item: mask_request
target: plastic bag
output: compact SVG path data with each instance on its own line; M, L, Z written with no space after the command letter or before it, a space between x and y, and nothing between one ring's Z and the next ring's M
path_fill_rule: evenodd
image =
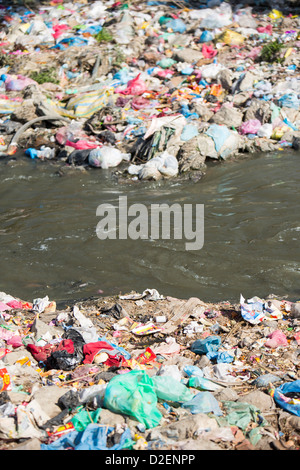
M231 46L235 45L239 45L243 43L245 39L242 35L235 31L229 30L227 30L221 37L222 41L226 44Z
M89 165L98 168L106 169L110 167L114 167L119 165L123 160L130 161L130 154L123 154L120 150L113 147L104 146L98 149L94 149L89 153L88 160Z
M141 74L138 74L135 78L128 81L127 84L127 88L124 90L119 90L118 87L115 91L116 93L120 93L126 95L141 95L145 92L147 88L145 82L140 78Z
M274 330L268 337L269 339L265 342L264 346L270 348L274 349L280 346L288 346L288 342L285 334L280 330Z
M119 44L125 45L130 43L132 40L134 36L133 21L132 17L129 11L125 10L122 16L122 18L119 24L115 34L115 41Z
M193 377L191 376L199 377L203 377L203 372L198 366L190 365L186 365L188 366L184 366L183 370L188 377Z
M264 309L264 305L262 301L261 300L257 298L249 299L247 303L246 303L244 298L241 294L240 298L241 310L241 314L244 319L245 320L252 324L257 324L261 322L265 317Z
M221 416L223 414L219 406L217 399L208 391L203 391L205 392L200 392L193 397L190 401L186 402L181 406L184 408L189 409L192 414L205 413L213 413L217 416Z
M267 124L263 124L257 131L257 136L261 138L265 137L266 138L270 139L273 132L273 128L272 124L271 124L265 123Z
M186 386L175 378L165 375L161 376L160 375L152 377L153 385L158 399L169 402L173 402L180 403L186 402L192 399L194 395Z
M180 137L182 141L188 141L199 134L198 127L192 124L187 124L183 129Z
M216 124L212 124L205 133L213 139L215 146L216 152L223 158L225 158L237 148L238 144L238 137L237 133L234 133L225 126L220 125Z
M203 339L199 339L193 342L190 348L192 352L193 352L197 354L206 354L208 353L217 352L221 344L221 340L220 337L216 336L208 336L207 338Z
M26 87L33 84L37 84L37 82L29 78L22 75L17 75L16 77L8 75L1 75L1 80L5 81L5 87L6 91L20 91L24 89Z
M280 98L278 100L280 106L283 107L293 108L294 109L299 110L300 105L300 101L296 94L295 94L289 93L291 94L286 94L284 95Z
M240 133L244 135L249 134L257 134L258 131L262 126L261 122L257 119L251 119L241 124L239 129Z
M197 376L198 377L191 377L188 382L188 386L203 391L211 391L211 392L219 390L223 387L213 382L208 379Z
M71 431L50 444L41 444L40 450L65 450L69 449L80 450L119 450L131 448L133 443L131 437L131 433L129 428L126 429L121 436L119 442L111 447L107 448L107 437L113 432L114 428L106 425L90 424L81 432L76 431Z
M133 370L132 371L112 378L108 384L105 393L103 406L111 411L131 416L144 424L148 428L156 427L160 422L162 415L157 407L157 396L154 387L153 381L145 371Z
M201 21L200 28L203 29L209 29L213 30L215 29L222 28L229 25L231 21L230 20L229 18L224 15L214 12L208 15Z
M300 379L293 382L289 382L285 383L274 389L274 388L270 390L270 394L278 405L285 410L300 417L300 401L299 397L300 391Z
M84 431L88 425L92 422L93 423L97 423L99 416L101 412L101 408L99 408L94 411L89 411L89 413L86 409L82 409L75 414L71 420L72 423L76 431Z
M202 49L202 53L205 58L211 59L217 55L218 51L214 49L212 48L214 47L204 44L203 43Z
M222 420L224 419L227 425L232 426L236 426L245 432L250 422L258 423L258 415L261 411L253 405L247 403L239 402L228 401L224 401L223 406L226 413L226 417L222 418L220 423L219 421L219 425L223 426ZM266 423L264 419L259 425L263 425Z
M184 22L180 19L176 18L178 19L172 19L169 21L165 23L165 24L167 28L171 28L173 31L174 32L184 33L186 30L186 26Z
M212 32L210 31L203 31L201 35L200 34L199 42L202 43L209 42L213 40L214 38L214 36Z

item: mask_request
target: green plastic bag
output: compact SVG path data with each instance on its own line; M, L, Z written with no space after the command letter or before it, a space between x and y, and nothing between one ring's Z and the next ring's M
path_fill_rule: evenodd
M178 380L171 376L161 375L163 376L155 376L151 378L153 382L155 391L158 399L163 400L169 402L183 403L192 399L194 395L184 384L178 381Z
M147 374L145 371L135 370L130 371L130 372L113 377L108 384L105 391L103 406L111 411L131 416L146 426L146 428L151 428L157 426L160 422L162 415L157 407L157 398L152 379Z
M80 432L85 430L88 425L92 423L97 423L101 410L101 408L98 408L97 410L89 412L86 409L82 408L71 420L72 423L76 431Z

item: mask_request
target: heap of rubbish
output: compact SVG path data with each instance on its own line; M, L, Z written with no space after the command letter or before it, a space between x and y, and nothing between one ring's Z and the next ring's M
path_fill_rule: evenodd
M0 151L3 158L14 158L15 154L28 158L53 161L65 166L105 169L118 166L117 175L134 180L173 178L188 172L197 172L200 177L204 175L208 161L220 161L256 153L299 148L300 126L299 103L300 85L299 70L300 44L298 7L296 2L251 1L247 4L215 0L192 2L151 0L144 2L87 1L83 0L73 3L62 0L32 3L32 9L18 5L2 6L0 12L1 33L0 70Z
M1 341L0 446L1 450L145 450L149 451L166 450L297 450L300 444L300 345L300 303L274 297L245 299L241 296L239 303L205 303L195 296L185 300L162 295L155 289L148 288L144 292L82 300L69 305L60 305L46 296L29 302L4 293L0 294L1 325L0 330Z

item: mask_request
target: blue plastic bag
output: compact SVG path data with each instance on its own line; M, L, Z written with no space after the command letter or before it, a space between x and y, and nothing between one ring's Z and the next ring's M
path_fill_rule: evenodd
M84 431L76 432L78 431L72 431L58 439L52 443L47 445L42 443L39 450L65 450L69 449L76 450L119 450L131 448L133 443L134 443L131 438L131 433L129 427L125 430L120 439L119 443L109 448L107 446L107 437L115 428L105 425L93 424L89 424Z
M200 392L195 395L190 401L183 404L182 407L186 409L189 409L192 414L205 413L213 413L218 416L220 416L223 414L219 406L217 399L208 391L203 391L205 392Z
M280 105L280 106L285 107L291 108L299 110L300 105L300 101L297 96L298 95L294 94L290 93L291 94L286 94L281 97L278 101Z
M172 20L167 22L166 25L167 28L171 28L173 31L174 32L184 33L186 30L186 26L184 22L180 19L172 19Z
M287 396L287 394L300 393L300 380L297 380L293 382L288 382L281 385L275 389L274 394L272 392L271 394L278 405L285 410L300 417L300 398L294 398L291 396Z
M208 31L203 31L201 35L200 34L199 42L202 43L209 42L213 40L214 38L214 36L212 32Z
M194 125L190 124L187 124L183 129L181 135L181 140L186 141L188 141L199 134L198 128Z
M221 340L220 337L216 336L208 336L208 337L202 340L200 339L196 340L191 346L191 351L197 354L204 354L213 353L218 351L221 344Z
M189 377L195 376L197 377L201 377L201 379L204 375L202 370L197 366L191 365L186 365L188 366L184 366L183 370L187 375Z
M215 146L216 151L219 153L222 147L231 134L230 130L225 126L214 124L212 124L206 132L206 136L207 135L213 139Z

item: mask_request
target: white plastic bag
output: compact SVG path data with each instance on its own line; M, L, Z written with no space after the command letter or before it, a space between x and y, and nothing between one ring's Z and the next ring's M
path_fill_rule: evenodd
M88 158L88 162L90 166L106 169L110 167L114 167L119 165L123 160L128 161L130 160L130 154L123 154L120 150L113 147L107 146L103 146L102 148L96 149L91 150Z

